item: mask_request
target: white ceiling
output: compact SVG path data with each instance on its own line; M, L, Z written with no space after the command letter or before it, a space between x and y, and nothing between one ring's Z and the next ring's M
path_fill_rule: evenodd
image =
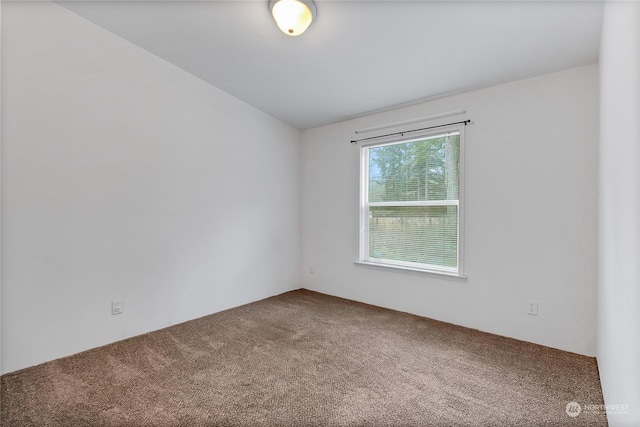
M261 110L299 129L316 127L399 106L596 62L598 58L603 3L599 1L332 1L317 1L318 18L302 36L292 38L280 32L268 11L268 1L237 1L85 1L59 2L63 6Z

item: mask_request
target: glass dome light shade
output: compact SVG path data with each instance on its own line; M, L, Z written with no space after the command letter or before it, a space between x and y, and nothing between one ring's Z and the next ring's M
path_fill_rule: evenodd
M296 36L302 34L309 26L312 22L314 17L313 4L297 0L280 0L271 2L271 13L279 28L286 34L292 36Z

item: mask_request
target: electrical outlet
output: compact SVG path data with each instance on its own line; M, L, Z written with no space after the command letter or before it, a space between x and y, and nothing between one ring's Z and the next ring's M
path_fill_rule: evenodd
M112 300L111 305L111 314L114 315L123 313L123 301L122 299L118 299L116 300Z
M529 300L527 304L527 314L537 316L538 314L538 301L536 300Z
M309 274L315 274L315 268L312 266L310 266L309 269Z

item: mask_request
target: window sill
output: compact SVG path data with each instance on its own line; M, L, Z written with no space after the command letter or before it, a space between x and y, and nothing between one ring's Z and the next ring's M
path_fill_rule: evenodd
M416 273L444 278L460 279L462 281L466 281L467 277L454 272L441 271L423 268L405 266L365 261L355 261L354 264L359 266L372 267L377 269L390 270L394 271Z

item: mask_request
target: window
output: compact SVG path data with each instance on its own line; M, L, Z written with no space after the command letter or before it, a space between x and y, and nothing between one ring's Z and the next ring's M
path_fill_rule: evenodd
M462 202L463 176L462 162L464 125L437 129L438 133L425 134L388 142L361 146L361 206L360 263L371 264L462 276L462 247L461 243L463 210Z

